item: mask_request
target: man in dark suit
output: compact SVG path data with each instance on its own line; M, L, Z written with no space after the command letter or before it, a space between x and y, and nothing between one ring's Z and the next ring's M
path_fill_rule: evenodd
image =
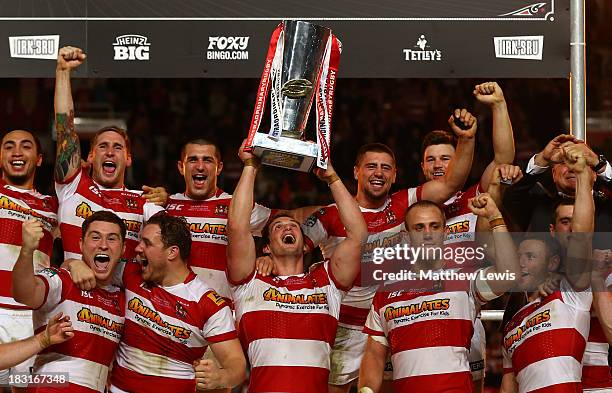
M593 152L587 144L567 134L562 134L551 140L541 152L533 156L523 171L525 175L522 181L508 189L504 197L504 207L513 225L515 230L537 232L548 232L551 224L555 224L557 207L565 199L574 200L576 185L576 176L563 161L564 149L571 147L582 150L587 163L593 170L593 176L597 176L597 182L594 191L594 197L596 209L595 216L595 232L612 232L612 195L611 191L612 173L612 168L610 164L604 157ZM605 240L603 234L594 238L594 248L606 249L610 248L610 239Z

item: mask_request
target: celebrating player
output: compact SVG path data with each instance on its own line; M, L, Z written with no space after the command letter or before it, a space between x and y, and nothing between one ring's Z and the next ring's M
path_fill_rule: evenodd
M444 174L418 187L399 191L390 196L389 193L396 176L395 156L388 146L378 143L364 145L358 150L354 172L355 178L358 182L356 200L368 225L369 235L367 242L367 250L362 257L362 262L371 262L371 250L384 244L397 244L404 226L402 219L405 215L407 207L419 200L431 200L442 203L458 191L464 184L471 168L474 146L474 138L477 127L476 119L468 111L456 109L449 119L449 125L458 137L457 152ZM362 332L377 286L364 284L358 279L343 301L340 312L339 328L331 355L332 371L330 375L330 393L343 393L348 392L352 383L358 377L359 367L367 338ZM325 207L308 219L303 227L307 245L312 248L320 246L326 259L332 256L339 241L346 236L344 227L338 218L338 211L335 205ZM454 122L462 124L463 129Z
M150 216L163 209L146 200L141 191L124 189L125 169L131 165L130 140L125 130L112 126L104 127L93 136L87 162L92 168L82 168L80 145L74 122L74 108L70 85L71 72L82 64L86 57L81 49L69 46L60 49L57 61L55 92L55 115L57 134L57 146L55 168L56 191L59 199L59 216L65 259L73 258L81 259L77 240L81 224L93 212L100 210L111 210L124 220L127 228L126 247L126 257L132 258L142 225ZM166 202L165 190L157 188L150 198L159 203ZM144 185L143 190L153 190Z
M259 162L252 154L244 152L244 142L238 155L245 164L230 206L228 229L228 276L233 290L241 341L252 365L249 392L326 392L330 365L329 356L335 335L342 297L352 284L359 271L362 242L367 238L367 227L356 202L348 192L329 163L327 170L317 170L318 177L328 183L338 207L339 217L346 229L346 236L337 246L337 251L330 259L319 264L308 273L304 274L303 260L305 249L304 238L298 222L290 216L283 214L276 215L267 226L264 234L267 241L264 251L269 254L275 264L278 275L274 277L258 274L255 269L256 255L255 245L250 230L250 217L253 204L253 190Z
M144 226L140 241L135 250L137 263L129 262L121 265L122 270L118 283L126 287L126 325L113 370L110 391L115 393L140 391L144 389L165 392L193 392L195 387L208 390L233 387L245 379L246 362L236 335L233 318L227 302L192 272L187 265L192 243L189 229L184 218L174 217L163 211L152 217ZM73 259L68 265L75 281L87 282L92 270ZM209 345L219 364L208 360L200 360Z
M532 237L523 240L519 246L521 273L518 283L519 289L526 292L527 304L518 310L506 309L503 330L504 374L501 391L506 393L540 391L571 392L581 391L582 360L587 340L592 299L590 288L590 265L591 243L594 224L594 202L592 191L595 177L593 171L587 167L584 157L576 148L564 149L566 164L576 175L576 191L575 206L571 221L572 233L567 236L567 245L565 254L549 236L544 238ZM564 276L558 290L542 299L536 288L560 268L562 254L566 255L564 262Z
M192 246L189 262L190 268L204 279L206 283L225 299L232 299L226 275L227 219L229 206L232 196L217 187L217 179L223 168L223 164L219 148L213 142L203 139L195 139L186 143L182 149L178 169L185 181L185 192L172 195L168 201L167 210L170 215L185 217L189 224L192 236ZM270 209L254 203L250 221L251 229L254 234L260 234L270 215Z
M38 271L50 266L53 242L53 232L57 226L57 202L55 198L38 193L34 187L35 170L41 165L43 156L38 138L28 131L22 130L15 130L3 134L0 150L1 178L0 183L0 198L2 202L0 209L0 292L0 343L9 343L13 341L25 339L33 335L31 308L16 301L12 295L12 273L21 245L21 224L32 217L39 219L43 226L44 235L33 255L34 269ZM33 357L24 362L0 371L0 385L9 384L8 376L12 373L26 373L33 364Z
M377 291L364 330L369 336L360 371L359 386L380 393L386 356L390 351L393 368L394 391L398 392L415 391L422 393L434 393L441 392L458 393L473 392L473 386L468 357L474 321L481 305L499 296L512 287L519 270L515 247L497 207L489 194L481 194L469 201L473 212L491 222L496 256L494 266L485 269L475 275L467 276L471 269L456 269L456 262L445 260L442 254L434 251L443 247L445 220L442 207L430 201L420 201L409 208L405 218L405 224L409 234L411 245L421 245L422 252L414 264L405 266L416 276L407 282L401 281L388 283ZM460 273L466 273L465 279L461 279Z
M74 322L74 336L71 340L45 349L36 358L34 366L34 374L64 373L68 372L69 390L81 392L104 392L108 371L114 357L124 326L124 309L125 297L123 291L111 284L113 272L125 248L124 242L126 231L124 222L112 212L100 211L93 214L83 222L82 235L79 242L84 261L93 271L98 285L90 291L81 290L72 282L69 272L64 269L47 268L36 275L32 267L33 255L44 235L42 225L38 220L29 220L24 222L22 232L23 245L13 271L13 294L15 299L35 309L33 314L34 326L37 333L43 331L53 316L61 312ZM51 386L39 386L35 391L40 393L57 391Z
M444 202L447 229L448 233L445 243L453 247L471 247L475 246L478 217L470 211L468 201L483 192L489 192L497 204L501 206L501 187L495 187L495 190L489 190L490 179L503 180L512 183L520 180L522 176L520 168L510 166L514 160L515 153L513 133L506 102L501 87L495 82L487 82L475 86L473 94L478 101L490 107L492 114L493 125L492 140L494 157L481 176L480 181L464 191L458 191ZM431 181L445 176L449 165L455 154L456 137L450 133L440 130L431 132L424 137L421 149L422 162L421 167L426 180ZM484 356L486 348L485 330L479 317L475 322L472 343L469 354L475 393L482 392L484 381ZM462 262L459 267L472 266L478 261L471 259ZM501 178L494 178L496 170L502 170ZM504 165L499 169L495 168Z

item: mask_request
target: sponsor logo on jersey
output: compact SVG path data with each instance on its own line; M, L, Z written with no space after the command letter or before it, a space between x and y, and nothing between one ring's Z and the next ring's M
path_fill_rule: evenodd
M120 334L122 333L124 324L114 321L107 317L97 314L93 312L87 307L83 307L77 314L77 318L79 322L83 322L100 327L106 330Z
M494 37L494 42L496 58L531 60L536 60L541 61L543 56L543 52L544 36L517 36L513 37Z
M327 295L324 293L316 293L307 295L299 294L283 293L272 287L264 292L263 297L264 301L269 301L292 304L327 304Z
M6 196L2 196L0 199L0 209L4 209L7 210L9 215L12 215L12 213L17 213L39 219L50 225L55 226L57 225L57 220L45 216L28 207L23 206L17 203ZM28 217L22 217L25 218L30 218Z
M427 312L447 310L450 306L450 300L448 297L443 299L439 299L429 300L404 306L395 307L389 306L385 309L384 314L385 320L387 321L408 316L419 315Z
M470 221L468 220L465 220L457 222L451 224L447 224L446 228L446 232L450 234L461 233L465 233L470 231Z
M507 351L510 348L524 337L525 333L533 328L534 330L538 330L542 324L547 323L550 319L550 308L537 314L530 318L521 326L517 328L515 332L514 332L504 339L504 346Z
M50 278L58 274L56 270L53 268L45 268L37 273L37 274L41 274L46 276Z
M363 253L372 253L375 248L381 248L392 247L400 243L404 235L400 232L384 237L378 238L374 240L368 238L368 242L362 246Z
M89 204L85 202L81 202L75 209L75 216L83 219L86 219L91 216L94 212ZM139 221L124 219L123 220L126 226L126 230L129 232L140 232L142 225L143 224Z
M149 60L149 54L150 44L147 37L133 34L126 35L122 35L115 38L115 42L113 43L114 55L114 60L124 61L125 60L138 60L140 61Z
M189 226L191 233L207 233L221 235L226 235L226 224L198 223L191 223Z
M213 301L217 306L222 306L225 302L225 300L219 295L214 291L207 293L207 297Z
M9 37L10 54L12 58L43 59L53 60L57 59L59 46L59 35L47 35L43 36L21 36Z
M146 306L140 298L134 297L128 303L128 310L132 311L136 314L153 323L153 328L158 327L162 329L158 329L167 334L169 333L179 339L189 339L192 331L183 327L171 324L163 320L162 316L156 311Z
M402 49L405 57L405 61L425 61L429 62L442 60L442 52L436 49L432 49L428 42L425 35L420 35L412 49Z
M86 219L93 214L93 212L90 206L86 202L82 202L76 207L75 214L76 216L80 218Z

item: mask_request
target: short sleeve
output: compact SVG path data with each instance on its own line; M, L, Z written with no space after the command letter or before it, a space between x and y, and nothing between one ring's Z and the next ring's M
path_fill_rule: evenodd
M382 344L388 346L385 335L381 317L377 310L376 303L376 298L379 295L377 294L369 312L363 331L363 333L367 334L371 336L385 338L384 343L379 339L375 340Z
M72 177L67 179L63 182L55 182L55 186L58 202L61 203L65 201L74 195L83 176L87 176L84 169L79 170Z
M143 206L143 218L145 222L149 220L152 216L161 211L166 211L163 207L150 202L145 202Z
M201 302L206 320L202 329L202 333L206 340L213 343L225 341L237 338L237 334L235 330L235 322L227 302L218 294L213 290L206 293L202 298Z
M506 349L502 346L502 350L503 358L502 362L503 368L503 374L513 373L512 362L510 356Z
M410 188L407 191L407 207L411 206L413 204L422 200L422 185L419 186Z
M470 291L473 296L480 305L482 305L492 300L501 296L501 294L496 294L490 287L486 278L484 278L489 271L493 269L492 267L487 267L476 271L477 275L472 282L470 286Z
M576 291L567 280L566 278L563 278L560 283L560 291L562 296L563 302L574 308L578 310L586 311L590 311L592 303L592 292L590 287L584 290L580 291Z
M306 220L302 225L302 229L305 236L305 240L311 248L315 248L325 242L329 236L329 231L331 224L329 210L328 208L321 208L306 219Z
M45 285L45 297L43 303L38 310L45 312L51 310L65 299L67 291L71 282L70 274L65 269L47 268L36 273L36 277L42 280Z
M251 213L250 222L251 231L253 235L257 236L261 236L261 233L270 217L271 213L271 209L259 204L255 203L255 204Z

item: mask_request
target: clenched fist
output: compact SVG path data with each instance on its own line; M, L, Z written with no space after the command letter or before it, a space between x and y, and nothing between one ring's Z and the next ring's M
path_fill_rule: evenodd
M227 387L222 370L217 366L213 360L209 359L202 359L194 364L196 379L196 390L207 390Z
M44 237L43 227L42 223L36 219L30 219L23 222L22 227L22 246L25 250L32 251L32 252L38 248L40 241Z
M474 138L477 128L477 119L470 112L465 109L455 109L454 113L450 117L448 120L448 123L452 130L455 135L459 138ZM455 121L463 125L464 130L456 124L455 125Z
M79 48L68 46L60 48L57 61L57 70L62 71L72 70L76 68L82 64L86 58L86 54Z
M473 93L475 97L478 101L490 106L492 106L506 102L501 88L496 82L487 82L475 86Z
M472 213L478 216L486 218L490 220L496 217L500 217L501 215L500 211L491 197L488 193L482 193L475 197L468 200L468 206Z

